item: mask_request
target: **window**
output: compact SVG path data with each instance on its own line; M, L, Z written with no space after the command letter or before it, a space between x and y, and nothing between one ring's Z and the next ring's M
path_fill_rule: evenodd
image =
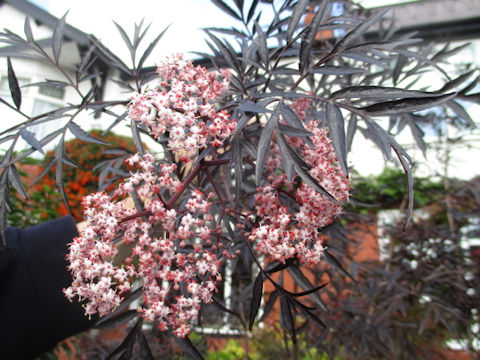
M60 99L64 99L65 93L65 89L61 87L50 86L46 86L42 85L43 86L39 86L39 94L45 95L53 98Z
M59 105L46 101L38 99L35 99L33 103L32 114L32 116L36 116L56 109L60 107Z
M38 94L34 99L31 113L34 117L55 110L64 106L65 89L61 87L40 85L38 88ZM55 119L29 128L35 133L38 139L41 139L54 131L61 125L62 121L59 119Z
M47 122L29 127L29 130L35 132L37 139L41 139L52 132L56 130L60 125L61 121L60 119L56 119ZM35 99L33 103L32 116L36 116L59 108L60 105L39 99Z

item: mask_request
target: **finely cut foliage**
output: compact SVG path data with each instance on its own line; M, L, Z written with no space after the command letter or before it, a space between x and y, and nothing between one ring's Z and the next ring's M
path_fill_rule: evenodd
M100 314L102 327L128 320L133 323L125 339L109 357L131 358L137 342L143 358L153 358L143 325L146 321L162 334L172 333L177 342L195 359L203 356L188 335L195 329L232 327L246 334L260 318L261 322L276 311L284 330L286 353L296 356L302 332L314 323L318 342L331 357L342 354L349 358L399 358L419 353L414 343L396 343L402 331L388 327L407 308L401 304L372 319L379 307L365 305L366 299L386 294L385 305L397 296L395 279L408 279L405 274L387 275L399 263L392 248L391 261L382 276L390 277L386 289L380 280L372 286L370 270L358 271L354 261L347 265L351 252L347 223L352 217L349 208L359 204L349 195L352 172L347 159L357 132L377 146L387 160L399 163L405 173L407 192L401 206L405 211L403 229L408 229L414 206L412 160L393 135L408 126L420 150L427 151L422 127L437 122L424 111L435 107L435 113L456 114L450 124L469 131L475 124L461 102L478 102L476 69L465 69L457 74L446 73L442 64L463 48L426 46L413 33L397 34L386 20L386 11L370 14L350 2L342 2L344 14L331 16L333 1L212 1L233 20L232 28L205 28L210 54L199 54L202 67L176 53L162 60L156 69L143 66L167 28L144 47L148 27L136 23L132 38L115 23L132 59L130 66L91 35L74 72L61 67L66 18L59 19L48 50L38 43L27 18L24 37L7 30L0 34L0 41L15 48L10 55L42 61L57 69L61 79L28 85L73 89L76 99L64 107L32 117L22 109L22 91L10 57L7 64L11 101L0 99L1 103L25 119L1 133L0 141L7 149L1 161L0 188L0 231L3 245L11 188L27 196L16 165L35 152L43 153L46 145L56 145L55 154L40 175L44 176L53 169L55 182L67 208L71 212L64 168L77 165L64 140L69 133L79 140L104 146L111 157L97 165L100 192L88 195L82 200L86 229L70 244L69 269L73 276L73 285L64 290L67 298L82 300L87 315ZM91 110L105 122L106 131L128 125L136 151L109 148L102 135L92 135L80 127L79 115ZM101 90L114 71L121 76L109 79L131 93L130 100L103 100ZM33 131L32 126L63 118L62 125L40 139ZM462 329L449 327L447 318L442 322L453 337L461 337L474 320L465 316ZM423 73L434 71L444 83L439 89L422 83ZM19 138L31 145L28 150L17 153ZM273 18L265 19L263 8L271 7ZM366 329L347 318L366 320ZM429 316L425 315L420 333L428 328ZM146 149L144 142L148 137L157 146ZM357 280L359 284L355 291L344 288ZM292 290L285 285L287 278L293 279L295 286ZM321 273L328 272L329 284ZM134 309L126 310L137 299ZM413 294L417 302L422 293ZM127 163L131 171L121 169Z

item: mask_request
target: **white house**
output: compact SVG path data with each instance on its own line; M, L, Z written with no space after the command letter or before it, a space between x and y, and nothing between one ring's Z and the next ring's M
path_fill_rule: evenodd
M65 23L63 34L63 43L59 63L65 71L65 76L52 64L30 58L34 53L20 49L18 45L10 45L0 42L0 97L4 100L13 104L8 83L7 64L7 57L11 56L12 64L21 88L22 96L21 110L28 116L35 116L69 104L78 104L82 99L73 87L32 86L24 87L24 85L53 80L65 81L67 76L74 79L76 68L80 63L83 55L88 49L91 43L89 36L81 31ZM51 44L54 30L59 19L33 4L25 0L5 0L0 2L0 23L3 27L25 38L24 29L25 20L28 18L35 40L49 55L53 55ZM85 94L92 86L92 81L96 82L97 89L96 100L111 99L125 99L129 97L113 82L107 80L107 76L114 78L120 76L119 72L112 67L104 54L94 49L94 54L97 58L92 68L92 72L102 73L93 80L87 80L80 84L80 90ZM89 111L81 114L76 121L81 127L87 130L91 128L108 128L106 121L111 119ZM3 104L0 107L0 132L4 131L26 119ZM35 133L39 139L61 126L62 120L53 120L38 126L27 128ZM17 149L22 150L22 144L18 144ZM5 148L5 143L0 146Z

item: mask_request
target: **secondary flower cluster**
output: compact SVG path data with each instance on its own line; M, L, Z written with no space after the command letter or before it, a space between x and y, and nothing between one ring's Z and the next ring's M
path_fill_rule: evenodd
M211 297L220 278L219 269L221 261L213 250L205 245L212 233L207 223L212 219L208 213L210 205L207 198L199 191L193 191L182 213L167 206L157 194L166 190L172 193L182 189L182 184L173 178L174 164L160 165L159 174L154 171L156 164L151 154L142 157L135 155L128 159L130 165L137 166L141 169L119 186L112 198L103 192L85 196L83 203L87 226L80 236L70 244L69 267L74 279L72 286L64 291L68 298L77 297L88 300L85 309L87 314L107 315L121 303L123 293L131 289L135 280L140 280L143 285L143 304L139 309L145 319L157 322L160 329L173 331L180 338L188 334L192 320L197 318L201 302L211 302ZM139 195L146 198L144 217L135 216L137 210L126 207L125 202L115 200L127 196L134 186ZM131 254L126 258L125 265L117 266L114 261L118 251L116 245L119 241L132 246Z
M313 134L310 139L313 144L309 145L300 138L288 138L289 144L299 150L303 159L311 169L309 173L322 187L336 199L338 204L317 192L314 188L304 182L297 183L298 178L292 181L288 180L286 175L282 170L282 161L278 145L274 144L271 150L271 155L266 164L268 184L259 188L255 200L256 215L261 219L259 226L253 229L249 236L250 240L254 241L258 252L278 261L284 262L288 259L297 256L300 261L305 264L315 264L319 262L323 251L323 241L319 229L332 222L333 218L341 212L341 207L340 203L348 198L349 190L349 182L343 173L338 163L334 149L325 129L318 127L318 123L314 121L308 121L305 128ZM292 107L296 112L300 119L304 120L309 103L303 99L294 103ZM282 192L284 197L294 201L298 207L297 212L280 201Z
M222 71L223 82L217 81L218 73L214 72L208 72L200 66L194 67L191 61L184 61L182 55L178 54L167 58L157 66L157 71L160 81L157 88L134 95L130 104L128 112L131 118L144 124L155 138L162 136L168 136L168 144L171 150L186 162L190 161L197 151L208 146L220 146L226 138L230 136L236 125L236 121L230 120L227 112L223 111L217 112L211 103L216 100L228 89L230 74L227 70Z

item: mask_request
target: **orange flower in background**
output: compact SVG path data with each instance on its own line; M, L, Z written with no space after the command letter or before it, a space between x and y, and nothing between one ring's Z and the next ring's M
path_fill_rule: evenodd
M102 161L115 158L115 156L104 154L105 146L97 144L89 143L76 139L65 143L65 152L78 163L79 168L70 167L64 168L64 186L74 218L78 221L82 221L81 206L82 197L92 192L97 191L99 183L99 171L93 171L94 167ZM101 138L110 144L109 148L122 148L134 153L136 149L132 139L111 133ZM57 190L59 198L57 211L60 216L69 215L67 207L61 199L60 193ZM56 168L55 165L46 180L50 186L56 187L55 180L55 172ZM102 131L94 130L89 133L93 136L99 138ZM104 190L108 192L113 189L115 186L113 182ZM53 150L47 154L47 158L53 156Z
M74 218L78 221L82 221L81 208L81 199L87 194L97 191L99 183L99 170L93 170L100 162L111 159L115 159L118 155L103 154L105 149L121 148L134 153L136 149L132 139L111 133L101 137L101 131L94 130L89 133L96 138L100 138L109 143L109 146L85 142L77 139L72 140L65 143L65 153L79 165L76 167L64 166L63 173L64 187ZM57 187L55 178L56 166L54 165L48 174L44 176L34 185L29 188L29 199L25 200L16 193L13 203L14 216L9 220L12 225L24 227L69 214L67 208ZM30 167L35 166L41 170L50 160L54 156L55 150L48 152L42 164L33 165L29 164L24 170L24 181L30 183L28 174L36 173ZM114 188L116 182L112 182L105 190L108 192Z

